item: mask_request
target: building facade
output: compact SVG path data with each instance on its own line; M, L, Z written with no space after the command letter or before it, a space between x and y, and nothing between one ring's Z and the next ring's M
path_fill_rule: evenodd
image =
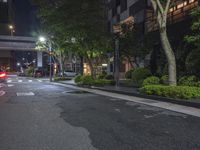
M158 35L158 30L157 21L153 10L151 5L150 0L108 0L108 23L110 32L114 32L115 28L115 25L123 24L132 21L134 25L139 26L139 27L141 34L145 35L149 34L153 35L150 37L158 38L159 34ZM200 0L173 0L173 6L170 7L168 14L168 32L170 36L174 38L172 44L180 42L181 38L187 33L190 28L191 19L190 14L189 16L191 10L196 7L200 4ZM141 62L141 66L144 66L146 62L150 64L147 65L156 66L156 63L150 60L154 59L159 56L150 56L153 54L158 55L157 52L151 52L147 57L148 60L144 61ZM122 74L127 71L131 68L129 63L125 61L120 64L124 67L120 67L125 69L121 69L121 74ZM155 40L155 49L161 49L160 43L156 43L159 40Z
M0 0L0 35L10 35L11 33L12 31L13 33L14 27L14 9L13 0ZM12 28L9 27L13 26L12 27Z

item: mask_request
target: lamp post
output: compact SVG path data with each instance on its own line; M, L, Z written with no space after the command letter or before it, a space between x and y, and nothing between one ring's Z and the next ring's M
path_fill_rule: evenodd
M10 33L11 36L13 36L13 33L14 29L13 25L9 25Z
M119 38L121 31L121 26L118 24L117 24L113 26L114 39L115 47L114 62L114 67L115 71L114 75L116 84L115 82L116 89L117 88L119 87L119 77L120 73L119 75L120 69L119 70L120 65L119 50Z
M41 43L46 43L48 47L49 55L50 69L49 78L51 83L53 81L52 78L52 45L50 40L45 38L46 37L41 36L40 35L39 40Z

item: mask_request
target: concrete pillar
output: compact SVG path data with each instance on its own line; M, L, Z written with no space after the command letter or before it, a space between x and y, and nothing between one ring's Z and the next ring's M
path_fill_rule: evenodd
M43 67L43 52L39 51L37 51L37 67L39 68Z

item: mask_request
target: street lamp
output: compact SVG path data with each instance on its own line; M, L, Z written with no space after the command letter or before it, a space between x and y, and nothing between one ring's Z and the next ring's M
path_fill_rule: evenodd
M52 82L52 48L51 41L50 40L45 38L46 37L41 36L40 35L39 40L41 43L46 43L48 46L49 53L50 55L49 54L50 64L50 72L49 76L50 78L50 82Z
M9 25L10 33L12 37L13 35L14 29L13 25Z
M121 31L121 27L120 24L117 24L113 26L114 39L115 47L114 61L115 63L114 62L115 72L114 76L115 78L115 83L116 81L115 85L117 89L119 86L119 76L120 72L119 74L120 70L119 68L120 64L119 51L119 39Z

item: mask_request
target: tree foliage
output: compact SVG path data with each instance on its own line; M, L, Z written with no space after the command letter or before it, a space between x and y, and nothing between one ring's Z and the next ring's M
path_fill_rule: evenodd
M110 42L109 36L107 30L105 5L104 0L58 0L54 1L50 0L32 0L34 4L38 7L38 16L41 20L42 26L45 30L47 34L53 35L56 39L56 43L62 49L67 49L85 57L88 61L92 70L94 62L94 59L100 57L104 53L106 53L109 48L109 40ZM72 42L72 38L76 40Z

